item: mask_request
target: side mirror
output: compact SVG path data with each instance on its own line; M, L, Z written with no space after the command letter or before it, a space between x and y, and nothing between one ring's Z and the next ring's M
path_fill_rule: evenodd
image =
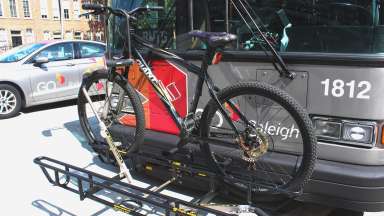
M39 57L34 60L34 64L37 66L41 66L42 64L50 62L48 61L50 60L46 57Z

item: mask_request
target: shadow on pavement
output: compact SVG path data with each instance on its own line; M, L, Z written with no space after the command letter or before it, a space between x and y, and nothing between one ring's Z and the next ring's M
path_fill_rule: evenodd
M36 200L32 202L32 204L33 206L45 212L50 216L76 216L76 215L59 207L44 200Z
M64 128L70 132L79 142L82 148L83 148L90 152L94 153L93 161L88 165L83 169L85 169L93 165L95 165L102 168L113 172L117 172L117 170L115 166L108 164L102 162L99 157L94 151L90 145L81 128L79 120L75 120L75 121L68 122L64 124ZM49 133L46 131L42 131L43 135Z
M112 165L104 163L100 160L99 156L97 155L89 144L82 130L80 125L79 120L69 122L65 123L62 127L49 128L45 130L41 131L41 134L46 137L51 137L55 135L54 131L57 130L67 130L75 137L78 142L77 144L88 151L89 152L94 153L94 155L93 159L88 165L84 167L85 169L93 165L95 165L102 168L110 171L115 172L118 170Z
M97 155L89 144L81 128L79 120L75 120L70 122L64 123L63 127L57 128L53 128L45 130L41 132L44 136L49 137L55 136L53 130L59 130L66 129L75 137L78 142L79 146L80 146L90 152L95 153L93 158L88 165L81 168L88 169L94 166L110 171L117 174L119 169L113 165L102 162L98 155ZM125 200L129 199L129 197L122 196L121 194L112 192L105 189L98 192L94 194L97 196L106 198L114 203L119 203ZM154 185L160 185L158 181L150 179L138 173L132 173L134 179L138 181L138 183L144 187L150 188ZM153 206L148 206L144 204L145 208L140 210L143 211L147 214L158 215L163 215L164 211ZM101 215L105 214L106 211L110 210L110 207L107 206L92 214L94 216ZM73 188L77 188L78 183L76 179L71 178L70 181L69 186ZM130 191L139 196L140 192L127 188L118 188L123 190ZM34 206L40 206L44 207L42 204L37 202ZM90 185L83 185L84 189L87 190ZM65 178L65 175L59 177L61 179Z

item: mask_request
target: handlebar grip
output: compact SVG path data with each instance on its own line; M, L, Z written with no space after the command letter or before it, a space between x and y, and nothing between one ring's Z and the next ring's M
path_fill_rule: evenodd
M114 60L109 60L109 58L106 62L107 67L112 67L125 66L129 66L135 62L131 59Z
M85 10L92 10L99 11L104 9L104 6L101 4L96 4L84 3L86 4L82 4L82 9Z

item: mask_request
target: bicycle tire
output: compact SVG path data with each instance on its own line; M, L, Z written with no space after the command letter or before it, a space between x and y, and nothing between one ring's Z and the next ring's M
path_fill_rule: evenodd
M252 192L256 192L274 194L288 193L289 195L296 194L301 191L310 178L313 171L317 155L317 144L316 137L313 130L312 122L304 108L293 98L285 92L275 87L268 84L257 82L243 82L228 87L220 91L217 95L220 103L225 105L235 97L247 95L254 95L265 98L262 100L255 100L256 108L251 108L259 112L258 109L262 109L271 101L286 110L291 116L298 128L302 139L302 155L299 154L300 147L297 152L290 152L289 154L294 156L298 162L301 156L301 163L290 172L297 171L291 175L291 179L283 184L278 184L274 185L270 182L266 182L265 177L260 177L264 172L264 175L270 175L272 167L277 165L264 166L270 170L264 170L257 178L253 176L242 177L234 176L227 162L236 163L236 159L240 165L242 163L246 164L248 161L243 162L242 158L249 159L245 156L244 150L240 159L236 158L226 158L218 153L218 148L225 148L222 146L212 144L210 139L214 136L215 131L220 129L214 121L215 115L219 107L215 101L211 99L206 106L201 117L200 124L200 134L202 138L208 140L201 143L200 147L202 151L208 159L208 164L216 171L223 175L225 181L230 184L237 186L237 188L249 190L251 185ZM257 161L257 163L266 163L268 159L274 159L270 156L266 156L268 152L275 154L275 156L285 152L280 150L270 151L270 144L267 151ZM263 128L266 122L261 122L261 124L257 121L256 125L261 129L254 129L259 131L264 130ZM267 132L263 131L259 134L265 134L269 141L273 135L268 134L270 131L268 128ZM250 96L244 98L244 104L252 105ZM250 181L256 181L258 177L265 185L260 185L260 181L259 183L243 181L246 179ZM244 172L248 175L258 169L259 172L262 165L256 166L252 172ZM240 151L233 148L232 152L227 153L232 155ZM269 176L270 181L278 177ZM280 176L285 173L278 172L275 174ZM254 167L256 161L252 160L252 165ZM276 132L274 136L278 136L280 132ZM279 110L275 115L281 115ZM273 148L275 148L275 141L273 141ZM225 111L230 113L226 107ZM282 144L283 138L280 138ZM231 121L234 122L231 116ZM263 159L264 156L268 158ZM273 106L274 109L278 109ZM248 112L254 114L254 112Z
M106 71L96 71L89 76L84 78L79 92L77 105L80 124L85 136L93 150L96 151L104 162L113 163L114 160L106 160L111 159L110 155L105 155L110 153L107 145L98 133L98 126L91 122L96 120L92 115L95 115L90 110L90 106L87 111L87 101L81 88L85 87L87 91L93 90L97 91L99 90L93 88L95 83L102 83L108 81L108 75ZM122 135L115 135L110 131L114 140L121 142L120 150L124 149L127 154L137 151L144 140L145 126L145 121L143 108L140 100L134 88L127 82L116 77L115 81L109 84L115 88L124 91L124 98L128 99L131 106L132 106L131 111L134 112L129 114L134 116L134 121L135 128L131 125L127 127L123 125L124 129L130 129L132 136L118 137ZM109 130L111 126L119 125L119 120L115 119L122 113L121 106L118 108L114 108L116 110L108 109L109 120L104 120ZM92 99L98 100L102 103L110 103L111 97L104 95L104 99L101 92L101 95L92 95ZM100 146L105 146L106 150L102 150ZM107 86L108 84L105 83L101 85ZM119 100L121 99L119 95Z

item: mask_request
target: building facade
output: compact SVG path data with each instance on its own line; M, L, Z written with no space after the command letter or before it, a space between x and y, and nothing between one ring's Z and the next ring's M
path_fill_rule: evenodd
M5 50L22 44L35 42L44 40L59 39L74 39L103 40L103 32L99 30L95 31L92 27L99 21L99 17L87 16L78 17L80 14L84 13L81 8L81 0L0 0L0 52ZM61 11L62 23L60 20L60 3L61 5Z

